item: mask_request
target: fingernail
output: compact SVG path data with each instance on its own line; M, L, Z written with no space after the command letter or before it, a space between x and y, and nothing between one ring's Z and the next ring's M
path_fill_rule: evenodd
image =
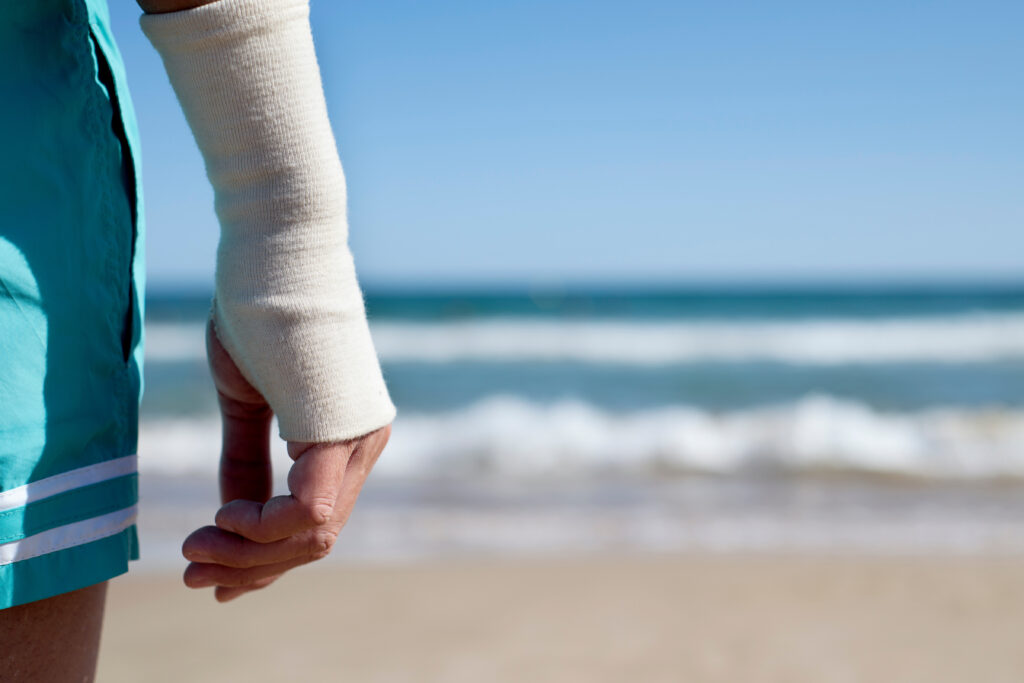
M190 580L189 585L193 588L204 588L214 586L215 584L211 579L203 577L199 578Z

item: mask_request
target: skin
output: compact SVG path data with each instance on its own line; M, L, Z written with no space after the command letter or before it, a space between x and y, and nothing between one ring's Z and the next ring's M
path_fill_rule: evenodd
M272 412L263 397L246 381L213 332L212 325L207 328L208 357L222 415L223 433L220 484L223 505L215 515L215 524L193 532L183 544L183 554L190 561L183 578L190 588L214 587L214 597L222 603L267 586L288 570L327 556L349 516L365 480L391 435L390 424L362 437L339 443L288 443L288 451L293 461L288 478L289 494L271 498L270 431ZM94 680L107 588L105 583L0 611L0 680L11 683L90 682Z
M390 424L361 437L338 443L288 443L288 452L293 461L288 478L289 494L271 498L270 441L271 410L261 395L246 381L210 327L207 334L208 356L222 414L223 432L220 485L223 506L217 511L213 524L194 531L183 544L183 555L190 561L183 578L190 588L214 587L214 597L222 603L267 586L288 570L328 556L370 471L390 437ZM106 581L94 586L0 611L0 678L6 683L88 683L94 680L107 588ZM137 0L146 13L172 12L209 4L216 0Z
M209 326L207 332L208 357L219 400L223 426L223 442L220 472L220 489L223 506L216 512L214 525L203 527L192 533L183 543L183 554L190 562L184 574L184 583L191 588L215 587L214 595L218 601L229 601L247 592L267 586L291 568L327 557L349 516L368 475L390 437L391 425L354 439L337 443L288 443L288 452L293 461L287 480L290 494L271 497L270 434L272 412L263 397L246 381Z
M93 586L0 611L0 680L12 683L89 683L94 680L107 587L105 582Z

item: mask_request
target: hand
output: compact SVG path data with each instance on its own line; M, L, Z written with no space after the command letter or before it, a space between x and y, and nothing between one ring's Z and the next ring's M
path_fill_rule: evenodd
M221 507L215 515L215 526L201 527L184 541L182 553L190 562L184 574L184 583L191 588L215 587L216 600L223 602L268 585L288 570L327 556L352 509L370 471L390 437L390 424L361 437L338 443L288 443L288 453L294 462L287 477L290 495L271 498L272 486L270 447L272 411L259 392L246 381L208 323L207 332L208 355L223 421L223 437L220 473Z

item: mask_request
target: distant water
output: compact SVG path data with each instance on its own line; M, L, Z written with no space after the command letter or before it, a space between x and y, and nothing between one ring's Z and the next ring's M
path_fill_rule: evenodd
M983 548L1024 549L1024 509L1017 481L1024 482L1024 287L945 287L887 289L822 288L451 292L368 292L365 302L389 389L399 409L392 440L366 495L375 521L352 533L353 554L371 556L479 548L675 548L698 547ZM195 477L210 482L219 438L214 401L204 362L202 329L208 298L163 292L148 300L146 390L140 451L155 491ZM509 516L501 505L530 492L536 506ZM416 531L432 515L442 515L419 536ZM391 528L368 533L393 517Z

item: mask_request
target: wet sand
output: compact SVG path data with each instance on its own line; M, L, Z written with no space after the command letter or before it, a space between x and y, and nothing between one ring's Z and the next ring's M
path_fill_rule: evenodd
M225 605L216 604L209 590L189 591L172 575L124 576L112 583L98 677L101 683L275 681L430 682L644 682L817 683L870 681L1019 683L1024 677L1024 559L935 557L896 558L696 555L534 560L461 560L390 566L327 564L297 570L270 588Z

